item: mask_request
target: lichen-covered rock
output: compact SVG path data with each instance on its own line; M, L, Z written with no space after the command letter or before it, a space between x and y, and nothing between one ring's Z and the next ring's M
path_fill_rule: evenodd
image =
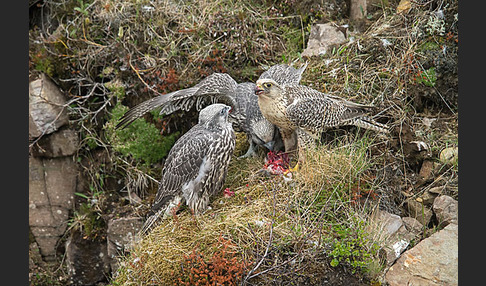
M59 89L54 82L48 78L49 77L42 73L40 78L29 83L29 138L36 138L42 135L50 134L55 131L60 127L68 123L68 114L65 106L66 102L65 96Z
M110 262L112 271L115 272L118 267L118 258L125 255L129 253L137 239L137 234L140 230L143 224L142 218L138 217L132 217L128 218L111 219L108 223L107 234L107 252L111 262Z
M442 163L447 164L451 164L458 160L458 148L456 147L449 147L442 150L439 155L439 159Z
M414 285L434 286L445 285L458 285L458 224L451 224L420 242L414 247L404 252L392 267L390 267L385 276L386 282L391 286Z
M53 159L43 159L30 156L29 159L29 226L42 255L46 261L54 259L57 243L66 230L70 211L74 204L74 194L76 186L76 181L77 171L76 166L71 157L65 157Z
M48 135L41 138L37 142L32 149L32 155L38 157L45 157L52 158L56 157L69 156L74 154L78 151L79 139L77 132L71 129L67 128L61 128L61 129Z

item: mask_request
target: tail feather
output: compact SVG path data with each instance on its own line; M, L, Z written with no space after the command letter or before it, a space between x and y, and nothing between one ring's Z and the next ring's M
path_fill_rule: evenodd
M148 233L154 226L155 224L164 213L164 210L159 210L159 211L152 215L148 217L142 227L139 232L139 235L144 235Z
M384 124L377 122L369 117L363 116L363 117L352 119L351 124L359 127L375 131L382 133L390 133L389 128L386 124Z
M171 199L167 201L162 203L162 205L156 203L152 207L151 213L150 213L138 234L142 235L147 234L155 226L157 222L170 216L177 211L180 206L182 199L180 196L176 196Z

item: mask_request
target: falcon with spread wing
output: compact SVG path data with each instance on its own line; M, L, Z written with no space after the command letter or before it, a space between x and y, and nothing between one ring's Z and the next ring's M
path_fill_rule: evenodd
M268 79L259 79L256 83L256 87L255 92L258 97L258 103L263 116L279 128L287 152L291 151L296 149L295 142L292 136L297 136L297 141L298 147L304 148L313 142L326 128L347 125L353 125L385 133L389 132L387 126L377 122L365 115L374 109L374 106L359 104L331 95L322 93L309 87L297 84L282 85L275 81L267 78Z
M168 155L162 171L162 176L157 194L148 217L140 233L146 233L159 218L171 215L181 203L185 202L191 211L198 215L208 208L209 201L212 196L222 189L227 173L228 168L235 146L235 135L231 123L227 120L231 107L223 104L213 104L201 110L198 124L194 126L177 140Z
M247 157L255 153L255 146L263 146L270 150L281 149L283 144L281 140L280 135L274 124L270 123L262 114L258 105L258 99L254 92L255 84L250 82L238 83L226 73L213 73L197 84L193 87L158 96L142 103L132 108L124 114L116 128L125 127L146 113L155 109L161 107L160 114L170 114L177 110L188 111L191 107L195 105L197 110L215 102L227 104L233 108L230 115L230 119L236 131L241 131L247 134L250 145L249 149L243 157ZM288 65L283 64L279 64L271 67L260 76L261 79L272 79L281 84L298 84L305 69L307 64L297 69Z

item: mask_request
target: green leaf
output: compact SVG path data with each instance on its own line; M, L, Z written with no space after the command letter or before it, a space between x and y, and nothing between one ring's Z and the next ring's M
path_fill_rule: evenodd
M339 261L338 260L334 258L334 259L331 260L330 265L333 267L335 267L339 265Z
M78 196L86 199L89 200L89 197L84 194L76 192L75 191L75 195L77 195Z

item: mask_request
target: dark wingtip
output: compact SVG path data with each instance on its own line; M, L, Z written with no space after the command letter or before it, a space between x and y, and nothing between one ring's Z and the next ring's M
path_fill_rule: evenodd
M122 117L115 127L115 130L124 129L132 123L135 119L134 119L129 116L126 116L129 114L126 114L122 116Z

